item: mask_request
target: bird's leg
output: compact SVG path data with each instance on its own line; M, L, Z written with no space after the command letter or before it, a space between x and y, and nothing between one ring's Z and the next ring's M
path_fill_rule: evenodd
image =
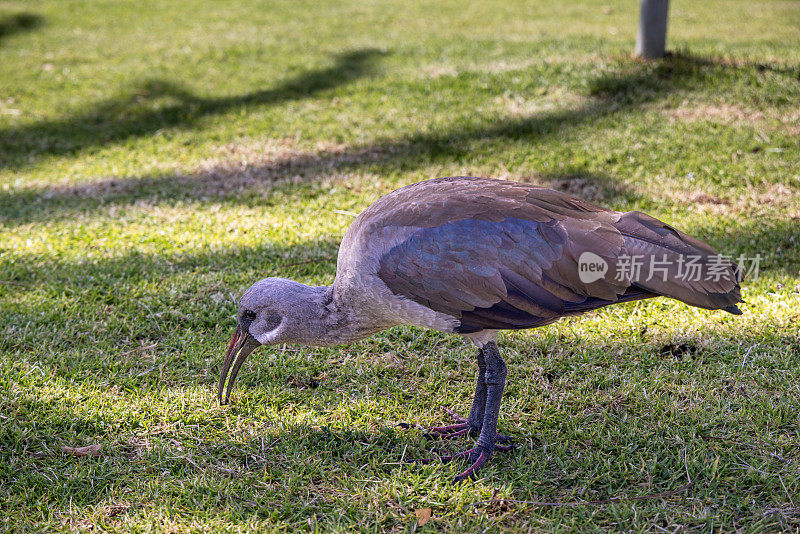
M485 370L484 375L486 402L483 411L483 418L477 442L476 447L442 459L443 463L459 458L465 458L471 462L471 466L457 476L456 481L469 477L488 461L494 450L507 450L509 448L497 445L498 438L497 427L501 401L507 374L507 367L500 354L496 342L492 341L483 346L482 351L485 362Z
M477 362L479 370L475 388L475 392L471 409L466 422L469 426L470 430L470 435L476 436L480 433L485 411L487 396L486 373L486 361L484 352L484 348L480 348L477 357Z
M487 390L485 379L486 363L483 348L480 348L477 358L478 368L479 369L472 406L467 420L448 409L445 410L459 423L450 425L428 428L427 435L431 437L451 438L463 435L468 433L474 437L480 433L485 410Z
M482 396L486 399L482 409L474 403L471 416L482 413L482 419L478 439L475 447L462 452L439 458L444 464L456 459L467 459L472 465L455 477L457 482L471 476L488 461L495 450L504 451L511 450L511 446L498 445L498 441L509 441L508 437L497 434L497 426L502 396L507 374L507 368L494 341L484 345L480 352L479 360L484 359L482 376L483 380ZM434 459L426 459L416 461L424 464L429 463ZM470 428L469 418L462 424ZM476 387L476 398L479 390L481 386Z

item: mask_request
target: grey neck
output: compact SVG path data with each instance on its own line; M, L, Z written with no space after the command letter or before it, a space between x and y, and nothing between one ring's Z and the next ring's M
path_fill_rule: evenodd
M316 346L327 346L345 344L360 340L382 329L369 324L365 324L355 310L343 303L337 303L333 298L333 286L319 286L311 288L316 296L311 301L315 309L310 315L304 339L298 341L304 344Z

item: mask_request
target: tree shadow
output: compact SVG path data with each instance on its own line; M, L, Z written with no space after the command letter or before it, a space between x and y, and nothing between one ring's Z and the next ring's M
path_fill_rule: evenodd
M48 255L17 256L12 259L0 259L0 271L9 276L4 280L14 282L13 286L25 290L45 285L53 287L63 284L71 284L78 290L107 280L117 283L181 275L194 271L208 273L232 271L245 274L256 266L269 264L269 268L258 267L258 272L263 276L278 276L290 270L299 275L303 273L303 267L314 261L322 262L331 267L335 267L338 238L319 238L292 245L285 245L267 242L251 247L238 247L220 250L213 250L207 247L197 251L166 254L146 254L134 250L118 256L91 260L76 258L66 260Z
M68 377L78 368L83 369L86 377L99 376L110 366L115 366L116 355L146 343L185 342L174 337L174 332L195 330L205 332L233 326L236 292L258 279L270 276L294 277L303 280L320 277L332 280L335 273L338 238L318 238L291 245L265 242L256 246L215 250L208 248L188 253L148 254L134 250L114 257L94 259L72 258L67 260L49 255L0 255L0 297L10 304L2 312L18 334L0 336L0 350L27 353L44 349L40 359L56 362L70 359L74 351L85 350L91 352L101 338L113 345L95 357L81 356L66 367L60 367L54 376ZM70 316L73 335L63 336L52 329L53 322L59 322ZM36 295L45 290L51 297L46 304L30 302L24 295ZM74 299L83 303L77 307L67 304Z
M107 204L128 205L142 200L160 203L191 200L202 201L216 197L237 203L247 191L261 192L297 179L309 183L337 174L368 171L375 173L415 170L426 165L459 161L474 153L476 143L542 142L552 137L569 135L571 129L591 127L609 116L634 112L640 107L663 99L675 91L693 89L710 79L738 76L742 73L761 69L763 65L734 65L721 60L674 53L663 60L648 62L624 59L608 70L586 81L587 101L576 107L537 113L521 117L488 120L479 118L471 123L360 144L309 151L286 150L282 153L255 158L242 164L242 157L216 163L193 173L175 173L153 176L114 178L84 184L21 189L0 192L0 218L7 226L70 217L77 213L100 209ZM144 135L168 124L191 123L197 116L222 111L239 104L273 102L307 95L366 74L376 51L358 51L341 56L334 67L321 72L312 72L275 89L232 98L201 99L163 82L149 84L148 94L170 94L181 102L157 112L134 106L132 115L108 121L119 101L102 104L95 112L56 123L42 123L12 132L33 140L54 128L59 130L58 143L68 143L77 130L87 130L74 147L50 148L50 153L61 153L134 135ZM555 180L568 189L576 187L568 181L589 182L608 193L596 199L616 198L632 199L633 191L614 192L613 180L576 169ZM783 75L796 76L800 69L785 69ZM1 134L7 141L12 131Z
M30 32L44 25L44 18L37 14L24 12L11 15L7 15L0 17L0 41L19 33Z
M717 67L735 69L743 71L748 70L759 72L771 72L780 75L785 75L800 80L800 65L789 65L772 62L732 59L720 57L694 55L687 51L667 52L668 57L678 58L683 61L694 63L696 65L706 67Z
M222 113L241 106L262 106L311 97L319 93L354 81L371 73L377 59L386 53L375 49L360 49L336 55L333 66L304 73L273 88L236 96L204 98L196 95L175 83L163 80L149 80L126 96L109 99L96 104L87 112L65 118L41 121L33 124L7 128L0 131L0 168L19 168L31 164L48 155L64 155L137 137L154 134L161 129L179 126L190 127L204 116Z

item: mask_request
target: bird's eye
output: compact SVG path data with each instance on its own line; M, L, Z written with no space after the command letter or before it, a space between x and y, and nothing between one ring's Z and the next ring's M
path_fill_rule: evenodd
M254 311L250 310L245 310L242 314L242 318L251 321L255 319L256 318L256 314Z

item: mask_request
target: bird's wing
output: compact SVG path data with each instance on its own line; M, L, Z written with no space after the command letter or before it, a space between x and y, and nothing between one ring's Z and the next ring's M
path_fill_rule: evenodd
M505 329L528 328L549 323L562 316L589 310L617 302L664 294L701 307L718 308L738 302L738 283L733 296L730 285L677 280L674 272L669 279L638 277L631 273L627 276L606 276L594 279L580 276L579 265L583 254L590 253L607 264L611 273L618 273L625 258L634 254L652 256L662 252L671 257L693 251L706 256L716 252L706 244L678 232L657 220L637 212L621 213L605 209L560 192L513 183L476 179L450 179L441 184L398 199L396 210L384 209L380 220L385 228L404 228L408 237L387 250L379 259L378 276L394 293L461 320L460 332L469 332L489 328Z
M578 274L578 261L583 251L590 250L608 262L613 262L621 249L623 240L620 234L609 231L608 226L572 220L540 222L511 218L495 222L470 219L446 223L437 227L419 229L406 240L392 248L381 258L378 275L395 294L404 296L437 311L460 318L462 331L473 331L485 328L526 328L548 323L571 312L583 311L616 301L628 291L628 284L604 279L583 283Z

